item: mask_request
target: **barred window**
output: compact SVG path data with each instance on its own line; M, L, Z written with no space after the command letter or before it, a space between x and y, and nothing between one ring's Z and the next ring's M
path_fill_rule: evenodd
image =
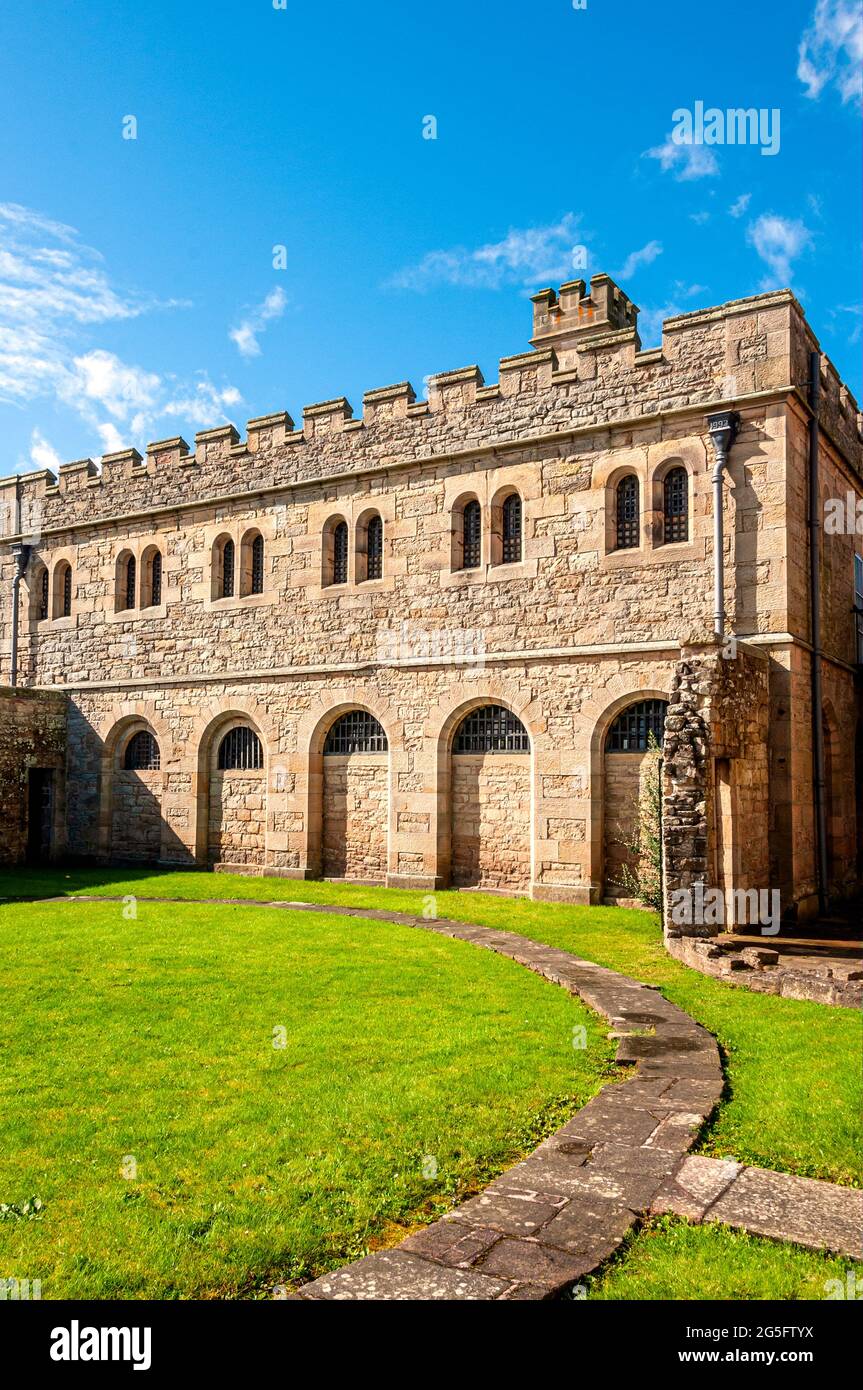
M369 521L367 529L366 543L367 553L367 578L371 580L382 578L383 538L383 524L380 515L373 515Z
M262 769L264 765L262 744L255 731L246 726L238 726L231 729L223 738L219 747L218 760L218 770L255 770Z
M666 475L663 486L664 516L664 543L682 542L688 540L688 477L685 467L674 467Z
M464 506L462 519L463 529L463 547L462 568L467 569L478 568L481 562L481 508L479 502L475 500L469 500Z
M665 719L668 705L666 701L654 699L635 703L619 714L612 725L607 738L606 752L647 752L651 733L658 744L662 745Z
M134 556L129 556L126 562L125 571L124 609L133 609L135 606L136 594L136 560Z
M639 544L639 484L635 475L628 475L618 482L616 493L616 549L637 548Z
M388 743L386 735L378 720L365 710L352 710L338 718L328 732L323 751L325 755L387 752Z
M157 606L161 603L162 589L162 557L161 552L157 551L152 556L150 572L150 606Z
M235 546L233 541L229 537L222 546L221 563L222 572L221 577L221 596L226 598L234 596Z
M518 494L512 494L504 500L502 517L503 563L511 563L520 562L522 557L522 508L521 499Z
M56 616L65 617L71 616L72 608L72 568L67 562L60 566L59 581L55 590L59 611Z
M258 534L254 539L251 550L251 586L250 593L255 594L261 594L264 590L264 540L262 535Z
M333 559L332 580L333 584L342 584L347 582L348 576L348 528L346 522L342 521L335 526L333 533Z
M146 730L140 730L133 735L126 747L123 764L125 770L160 770L160 750L157 742L152 733Z
M529 736L521 721L508 709L495 705L488 705L475 710L463 720L456 733L453 749L454 753L530 752Z
M39 594L39 620L47 619L49 615L49 576L47 567L42 569L41 576Z

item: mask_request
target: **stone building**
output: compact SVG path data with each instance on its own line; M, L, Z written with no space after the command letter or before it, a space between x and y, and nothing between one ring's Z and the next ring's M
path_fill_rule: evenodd
M7 670L18 567L17 683L64 695L67 720L65 812L53 822L51 854L207 866L295 876L345 876L431 889L451 883L531 892L537 898L589 903L620 895L648 729L661 736L668 699L683 700L694 662L703 690L717 689L695 794L670 801L684 875L696 860L717 881L779 887L785 906L811 910L820 889L841 896L859 884L863 827L859 609L863 606L863 539L854 526L820 535L820 637L813 625L807 486L814 465L822 503L863 496L860 415L789 291L758 295L666 320L660 347L641 351L635 304L604 274L534 295L531 350L501 360L498 382L487 386L476 366L432 376L425 401L405 383L366 392L360 419L342 397L305 407L300 429L284 411L249 421L245 440L231 424L199 432L193 450L179 437L68 465L0 483L7 523L0 559ZM713 423L736 425L719 483L725 634L716 636ZM820 765L826 828L819 857L816 782ZM814 686L825 756L814 758ZM44 783L51 769L30 751L23 761ZM818 376L817 428L812 432L811 360Z

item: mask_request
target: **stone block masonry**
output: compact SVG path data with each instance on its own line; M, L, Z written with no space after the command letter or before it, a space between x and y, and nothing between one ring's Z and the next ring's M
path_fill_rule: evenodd
M0 687L0 851L0 864L22 863L28 856L46 859L56 857L63 851L65 839L64 788L67 736L67 698L61 693Z
M637 306L604 274L535 295L529 350L501 360L497 384L471 366L433 376L423 402L406 382L366 392L359 418L340 395L304 408L301 429L284 410L248 422L245 440L227 423L199 433L192 449L179 437L67 465L0 485L0 501L29 531L0 542L0 593L10 594L15 541L31 545L20 605L19 677L28 687L61 690L69 699L67 844L74 855L138 858L304 876L328 873L432 889L454 881L588 904L614 894L622 852L614 827L631 823L637 748L606 756L611 726L640 703L668 701L682 650L706 645L713 624L711 451L706 420L712 409L733 407L741 422L727 469L724 566L729 629L764 661L769 712L764 745L749 731L741 754L715 701L704 755L711 785L734 773L717 810L681 783L675 830L691 842L680 872L781 888L783 907L811 901L814 877L806 546L805 364L817 343L792 293L778 290L668 319L659 346L641 351ZM863 538L841 537L825 555L824 673L832 773L833 891L853 892L863 857L863 777L843 755L860 721L852 567ZM863 453L856 404L823 357L821 447L829 488L863 497ZM528 743L517 752L501 744L455 752L461 722L485 705L516 715ZM323 752L328 730L350 712L372 716L387 738L336 756ZM238 728L256 736L260 756L254 766L219 767L219 747ZM159 765L125 778L129 739L145 730L156 740ZM739 825L760 819L767 795L767 833L751 841ZM682 530L668 514L668 483L685 508ZM733 723L746 696L730 689ZM155 554L161 555L161 585L151 586ZM8 650L11 618L7 601L1 615Z

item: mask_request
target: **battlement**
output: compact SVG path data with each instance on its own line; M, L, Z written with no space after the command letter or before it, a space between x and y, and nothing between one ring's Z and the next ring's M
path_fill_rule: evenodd
M531 349L500 359L498 381L487 385L478 365L430 375L426 399L420 401L408 380L364 392L359 418L344 395L304 406L301 429L285 410L248 420L245 440L230 422L196 432L194 449L179 435L148 444L143 455L133 447L104 455L98 465L89 458L61 465L56 476L47 469L0 481L0 504L8 517L37 508L45 526L252 490L444 454L505 439L529 438L576 423L580 429L707 402L729 401L788 387L805 393L809 353L820 346L790 290L773 291L674 316L663 322L660 346L642 351L637 326L639 308L607 274L596 274L589 283L578 279L533 295ZM823 420L859 470L861 422L857 404L826 355L821 356Z

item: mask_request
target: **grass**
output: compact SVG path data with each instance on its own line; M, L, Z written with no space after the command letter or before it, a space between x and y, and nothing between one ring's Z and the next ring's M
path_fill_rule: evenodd
M472 893L439 892L432 904L438 915L518 932L661 987L663 993L716 1035L725 1057L729 1093L708 1132L702 1136L698 1151L802 1175L860 1186L861 1176L861 1019L855 1011L757 994L702 976L670 958L664 949L657 917L638 910L558 905ZM429 900L421 893L338 883L294 881L192 872L157 873L151 870L56 871L28 876L19 872L0 876L0 893L89 893L179 896L191 900L209 897L285 899L421 913Z
M139 902L133 918L118 904L6 904L0 907L0 957L4 997L0 1028L0 1102L4 1133L0 1169L0 1276L42 1280L43 1298L265 1297L276 1283L309 1278L401 1233L412 1220L441 1210L528 1151L615 1072L604 1027L577 1001L514 963L459 942L399 926L331 915ZM573 1027L588 1029L588 1049L573 1050Z
M586 1281L588 1300L709 1300L732 1301L769 1300L816 1300L847 1295L846 1276L850 1268L859 1278L859 1266L852 1261L805 1250L720 1226L692 1226L675 1218L660 1218L649 1223L627 1241L621 1252L602 1273Z

